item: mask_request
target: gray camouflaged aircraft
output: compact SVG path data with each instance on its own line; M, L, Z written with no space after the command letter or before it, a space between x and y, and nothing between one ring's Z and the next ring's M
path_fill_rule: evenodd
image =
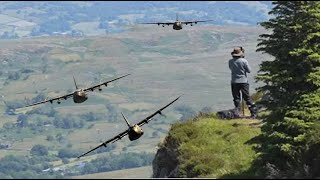
M211 20L202 20L186 21L182 21L178 20L178 14L176 14L176 21L174 22L158 22L142 23L139 24L158 24L158 26L162 25L162 27L165 27L165 25L170 26L168 25L173 25L173 29L175 30L179 30L183 29L183 24L187 25L190 24L190 26L193 26L193 23L196 24L199 22L204 22L213 21Z
M74 103L81 103L87 100L88 99L87 92L90 91L94 91L95 89L99 89L97 90L102 91L101 86L105 85L106 87L108 83L109 83L124 77L129 75L131 74L127 74L125 75L111 80L95 85L88 88L78 88L78 87L74 78L73 76L73 78L76 89L74 92L61 96L39 102L30 105L24 106L27 107L34 106L40 104L48 102L53 103L53 101L57 101L58 105L59 104L62 102L59 100L66 100L70 97L74 97L73 98Z
M141 121L139 123L135 124L130 124L125 116L121 113L128 126L128 129L119 134L112 138L102 143L98 146L83 154L77 157L78 159L95 150L103 146L106 147L108 143L113 143L121 139L125 136L128 135L129 140L132 141L139 139L144 133L140 126L142 126L152 120L154 120L151 118L158 114L165 116L160 112L163 110L179 99L182 96L180 96L165 106L161 108Z

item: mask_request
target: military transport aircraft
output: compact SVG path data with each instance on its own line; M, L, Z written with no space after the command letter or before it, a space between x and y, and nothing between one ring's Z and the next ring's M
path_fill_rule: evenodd
M126 74L126 75L110 80L88 88L78 88L78 87L74 78L73 76L73 78L76 89L75 91L69 94L68 94L50 99L39 102L26 106L27 107L36 105L48 102L53 103L53 101L57 101L58 105L59 104L62 102L59 100L66 100L70 97L74 97L73 98L74 103L81 103L87 100L88 98L86 92L91 91L95 91L93 90L97 89L100 91L102 91L101 86L103 85L107 86L107 84L113 81L117 80L126 76L130 75L131 74Z
M181 30L184 23L185 24L187 25L190 24L190 26L193 26L193 23L196 24L199 22L204 22L211 21L213 20L203 20L187 21L182 21L178 20L178 14L176 14L176 21L174 22L159 22L143 23L139 23L142 24L155 24L162 25L162 27L165 27L165 25L170 26L168 25L173 25L173 29L176 30Z
M108 143L113 143L127 135L128 135L129 140L132 141L136 140L142 136L144 132L143 131L141 128L141 126L142 126L152 120L154 120L151 118L157 114L164 115L160 112L163 110L173 103L178 100L181 96L180 96L165 106L158 110L141 121L139 123L131 125L123 114L124 113L121 113L128 126L128 129L119 134L112 138L104 142L98 146L91 150L77 157L78 158L79 158L103 146L104 146L105 148Z

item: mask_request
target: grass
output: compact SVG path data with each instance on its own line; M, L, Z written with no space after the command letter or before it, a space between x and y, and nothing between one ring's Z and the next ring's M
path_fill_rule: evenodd
M0 150L0 158L2 158L6 156L12 155L16 156L25 155L29 154L29 151L25 150L19 151L21 150L10 151L12 150Z
M8 122L9 123L15 123L17 119L15 118L17 117L3 116L1 119L0 123L0 127L3 127L4 124Z
M250 168L252 162L256 157L257 155L253 149L254 144L248 144L248 141L252 138L260 134L260 128L256 126L249 126L251 125L259 123L259 120L250 120L246 119L232 120L221 120L214 118L198 118L201 120L189 121L185 123L175 123L169 133L169 135L179 143L178 151L179 155L178 157L179 161L180 177L218 178L221 178L230 174L237 174L242 175L242 173Z
M46 142L46 137L44 136L34 136L36 137L29 138L25 138L19 143L12 144L14 145L9 149L22 150L20 151L25 150L31 150L31 148L35 145L39 144L47 146L49 145L47 141Z

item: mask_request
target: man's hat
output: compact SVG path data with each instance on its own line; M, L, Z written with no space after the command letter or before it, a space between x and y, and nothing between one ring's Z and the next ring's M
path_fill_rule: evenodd
M238 47L234 48L234 49L231 53L232 56L236 56L239 57L243 56L243 52L241 48L239 47Z

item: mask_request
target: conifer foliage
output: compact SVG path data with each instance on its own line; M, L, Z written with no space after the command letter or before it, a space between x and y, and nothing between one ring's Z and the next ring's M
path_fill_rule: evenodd
M277 177L320 177L320 153L319 149L320 145L320 51L320 2L316 1L274 1L273 8L269 13L272 17L266 22L260 24L271 33L259 35L260 37L257 51L263 52L273 56L274 60L261 63L259 73L255 79L266 84L258 89L267 94L268 98L261 102L267 109L270 113L264 120L266 124L263 125L259 151L261 155L258 161L264 168L271 164L278 172ZM269 172L265 169L259 169L263 172Z

